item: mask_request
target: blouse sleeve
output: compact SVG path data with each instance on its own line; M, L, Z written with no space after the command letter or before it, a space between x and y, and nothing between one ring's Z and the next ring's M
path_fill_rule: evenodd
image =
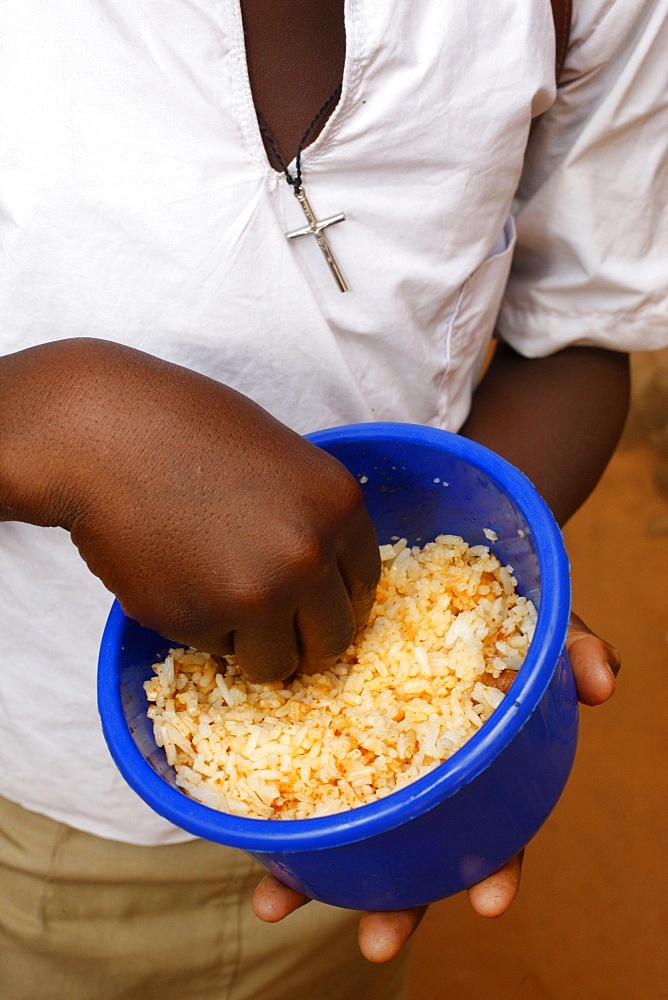
M498 325L498 336L526 356L543 356L570 345L591 345L626 351L663 347L668 343L668 0L576 0L569 55L554 104L533 126L514 210L519 238Z

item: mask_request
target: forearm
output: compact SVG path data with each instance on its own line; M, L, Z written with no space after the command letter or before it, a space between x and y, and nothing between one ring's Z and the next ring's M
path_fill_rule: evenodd
M70 359L74 353L74 342L67 342L63 351L60 344L37 346L0 358L0 520L19 520L44 525L58 525L62 504L67 502L63 492L65 458L70 451L66 441L67 411L71 406L68 373Z
M139 424L139 418L123 423L122 416L123 396L132 394L130 376L125 377L125 349L111 342L87 339L68 339L35 346L0 358L0 520L18 520L38 525L71 528L85 499L98 484L94 481L101 460L111 465L114 448L119 455L117 467L122 468L121 455Z
M564 524L594 489L619 440L628 408L630 379L627 355L594 348L569 348L547 358L525 359L505 345L499 345L488 370L474 396L471 412L461 431L463 435L478 441L505 457L528 476L549 505L559 523Z

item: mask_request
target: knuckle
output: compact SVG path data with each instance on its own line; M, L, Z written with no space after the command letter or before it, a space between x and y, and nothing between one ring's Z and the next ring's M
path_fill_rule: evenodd
M333 512L337 510L347 516L364 507L361 489L357 481L348 469L332 456L322 453L323 465L319 478L321 495L326 496L328 505Z
M291 549L290 570L295 579L301 581L315 581L325 574L332 557L324 540L321 536L310 532L304 532L296 539Z
M360 486L354 478L346 471L345 475L337 486L336 495L337 506L342 516L348 519L361 516L365 511L364 503Z

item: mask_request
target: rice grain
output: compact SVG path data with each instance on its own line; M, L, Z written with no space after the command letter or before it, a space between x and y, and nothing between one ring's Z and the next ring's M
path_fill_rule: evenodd
M370 619L341 659L326 673L294 675L289 681L252 684L240 675L232 659L214 658L197 650L174 649L154 670L155 676L144 684L157 744L164 748L169 764L175 768L177 784L194 798L214 808L250 817L302 819L351 809L402 788L450 757L482 726L501 703L510 681L526 656L536 621L535 605L517 594L512 568L503 566L486 546L469 546L459 536L443 535L421 548L407 546L404 539L381 547L382 573Z

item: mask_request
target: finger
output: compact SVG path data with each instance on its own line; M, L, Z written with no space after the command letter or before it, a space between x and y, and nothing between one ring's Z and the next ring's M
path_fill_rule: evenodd
M595 706L605 702L615 693L616 677L619 672L621 664L619 653L613 646L591 631L577 615L572 614L566 641L566 647L570 660L579 700L585 704Z
M522 851L493 874L470 888L468 894L470 905L477 914L489 918L495 918L501 916L509 907L515 898L519 889L524 851Z
M345 546L340 549L338 557L339 571L347 589L352 606L357 630L361 628L366 622L374 602L381 569L380 557L378 543L372 523L365 510L361 516L356 518L350 529Z
M424 906L405 910L382 912L365 912L360 919L358 939L361 952L367 960L376 963L386 962L395 957L417 928L428 908Z
M310 901L309 897L294 890L285 885L271 875L266 875L255 889L252 899L253 910L260 919L266 922L273 923L282 920L292 912Z
M356 631L355 616L347 588L336 565L331 568L318 591L313 591L308 600L297 612L297 627L301 651L300 668L306 672L312 673L326 669L332 665L346 650L354 638Z
M254 682L286 679L298 669L311 673L327 669L345 652L355 636L357 625L351 599L337 564L325 571L317 586L309 590L307 598L294 617L290 617L283 611L273 615L264 614L251 624L234 631L234 652L239 667L245 677Z
M296 671L300 660L300 651L298 635L294 617L282 614L277 616L264 617L251 625L238 628L233 634L234 653L238 667L245 678L254 683L285 679Z

